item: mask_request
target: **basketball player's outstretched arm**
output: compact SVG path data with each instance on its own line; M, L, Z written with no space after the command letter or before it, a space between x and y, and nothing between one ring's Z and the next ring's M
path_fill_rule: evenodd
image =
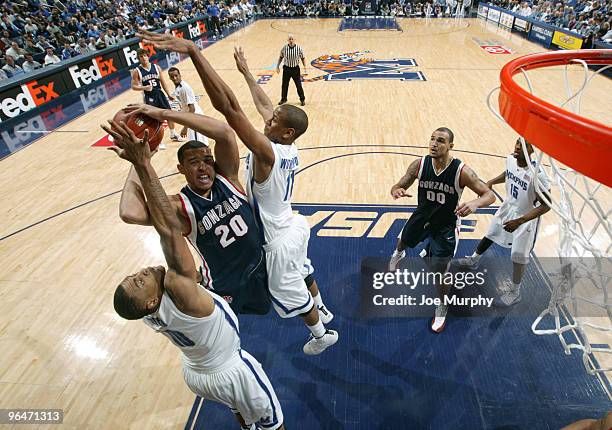
M202 294L197 286L196 277L197 272L193 257L182 234L182 227L180 222L176 219L172 205L162 186L157 174L151 164L151 154L148 144L148 131L142 140L137 138L132 131L123 122L119 124L111 122L115 131L104 125L106 131L114 137L114 146L110 148L121 158L131 162L141 182L147 199L153 225L160 236L162 248L168 267L164 281L164 285L178 309L189 315L199 317L209 315L212 311L212 300L209 295Z
M225 116L228 123L236 132L239 138L253 153L256 160L257 171L256 176L267 178L274 164L275 156L271 145L267 137L255 129L241 108L236 97L229 87L207 61L193 42L166 34L159 34L142 30L136 35L146 42L160 49L189 54L200 77L206 91L215 109Z
M222 174L234 182L239 184L238 175L240 162L239 153L234 131L225 122L204 115L185 112L162 109L152 106L144 104L130 106L128 109L135 114L141 113L156 119L161 122L165 120L178 123L194 130L202 134L216 142L214 149L215 160Z
M494 178L490 180L486 183L487 187L492 189L493 186L499 184L501 184L505 182L506 173L505 171L503 172Z
M270 99L256 81L249 69L245 56L241 47L236 47L234 53L235 61L238 69L245 79L247 83L254 102L257 109L264 121L268 121L272 119L273 115L274 107Z
M418 172L421 160L422 159L417 159L412 162L409 166L407 170L405 175L400 179L398 183L392 186L391 190L391 194L394 199L397 199L403 197L412 197L407 191L408 189L414 182L418 177Z
M454 212L461 217L475 213L478 208L488 206L495 201L495 196L493 192L476 174L473 170L466 165L464 167L460 173L460 186L468 188L478 195L478 198L467 202L460 203Z

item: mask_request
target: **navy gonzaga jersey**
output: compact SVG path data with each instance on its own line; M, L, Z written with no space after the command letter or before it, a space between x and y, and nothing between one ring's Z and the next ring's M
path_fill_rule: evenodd
M198 251L203 262L202 285L222 296L227 300L234 311L241 313L265 314L269 311L270 301L267 285L265 254L262 248L261 236L251 209L245 195L232 185L230 181L218 173L215 177L209 198L202 197L186 186L181 190L180 195L190 226L190 231L185 235L193 247Z
M156 64L150 64L150 69L146 70L142 65L138 65L137 69L140 75L141 81L143 86L151 85L153 89L151 92L145 91L145 97L150 94L156 92L161 92L160 69Z
M420 163L418 177L418 207L413 215L417 215L423 220L425 225L429 223L429 230L434 232L451 226L454 228L457 222L457 217L454 212L459 202L463 188L460 187L460 177L461 171L464 165L459 159L453 159L445 169L437 175L433 166L433 160L431 156L427 155L422 158Z

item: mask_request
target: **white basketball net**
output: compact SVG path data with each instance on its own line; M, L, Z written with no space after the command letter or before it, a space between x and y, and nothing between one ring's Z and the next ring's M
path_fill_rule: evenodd
M531 157L535 165L528 163L536 182L536 189L541 199L546 202L559 217L559 231L558 254L560 264L553 273L548 273L552 286L551 299L547 308L533 321L532 330L535 335L557 335L566 354L570 355L573 349L581 350L584 365L589 373L612 371L612 367L601 366L592 353L612 354L612 349L608 346L612 337L612 304L610 296L610 280L612 273L612 226L610 218L612 197L612 190L560 163L534 146L534 152ZM571 62L581 65L584 70L582 85L574 92L569 84L568 66L565 66L564 81L568 97L560 106L579 115L583 92L594 77L612 66L608 65L594 72L589 69L586 61L575 59ZM544 169L552 179L553 191L550 195L537 178L538 169ZM490 92L487 98L488 107L500 120L506 121L491 104L491 97L498 87ZM532 84L526 71L521 69L529 90L533 94ZM524 140L521 138L524 154L529 159Z

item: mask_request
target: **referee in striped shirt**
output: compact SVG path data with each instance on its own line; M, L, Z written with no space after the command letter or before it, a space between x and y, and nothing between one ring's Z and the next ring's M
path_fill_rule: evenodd
M281 50L277 65L277 73L280 73L280 65L284 60L282 83L282 94L280 102L277 104L281 105L287 102L287 97L289 82L291 78L295 83L301 105L305 106L305 97L301 82L301 76L299 62L301 60L306 70L305 59L302 48L296 44L292 35L289 35L287 44Z

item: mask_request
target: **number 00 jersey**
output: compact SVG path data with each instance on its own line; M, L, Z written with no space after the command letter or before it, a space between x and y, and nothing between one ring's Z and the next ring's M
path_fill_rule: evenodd
M463 190L460 186L460 177L461 171L464 165L459 159L453 159L445 169L438 174L435 171L432 157L428 155L422 158L420 163L418 175L418 206L412 217L417 216L423 219L424 225L428 223L431 231L435 231L456 225L457 221L455 210L458 204Z
M193 191L189 186L185 186L179 194L191 229L185 236L198 252L203 261L202 284L207 288L226 298L236 312L264 314L269 310L270 302L267 286L267 282L265 257L257 224L245 195L232 185L229 180L217 173L215 177L209 198L202 197Z

